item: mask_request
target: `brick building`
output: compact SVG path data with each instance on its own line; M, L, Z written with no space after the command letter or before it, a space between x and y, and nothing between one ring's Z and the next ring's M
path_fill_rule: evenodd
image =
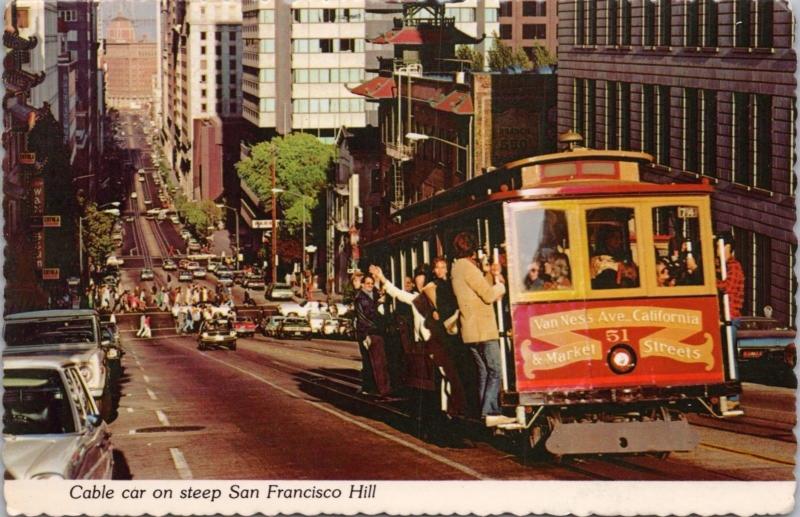
M146 103L152 102L158 63L157 54L157 43L144 40L136 41L133 21L119 14L111 20L107 28L105 62L107 69L107 100L109 105L118 108L129 108Z
M558 22L558 0L505 0L500 3L499 22L499 37L507 44L514 48L522 48L532 60L536 44L543 46L553 55L557 55L558 49L558 38L557 34Z
M715 232L731 229L736 237L736 254L746 272L745 314L761 314L765 305L772 305L776 319L793 326L796 318L794 260L796 250L794 152L796 115L795 100L796 53L793 49L793 15L785 2L769 0L736 0L681 2L635 2L624 0L560 0L559 11L558 131L575 130L583 135L588 147L645 151L655 156L657 164L644 174L645 180L661 182L693 182L706 179L716 187L713 202Z

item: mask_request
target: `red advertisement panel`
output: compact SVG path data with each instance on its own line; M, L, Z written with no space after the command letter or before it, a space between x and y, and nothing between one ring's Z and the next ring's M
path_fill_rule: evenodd
M718 317L718 303L715 297L664 299L628 299L579 302L515 304L512 308L514 325L515 363L518 391L565 390L657 385L685 385L724 382L724 369ZM621 350L626 357L614 359Z

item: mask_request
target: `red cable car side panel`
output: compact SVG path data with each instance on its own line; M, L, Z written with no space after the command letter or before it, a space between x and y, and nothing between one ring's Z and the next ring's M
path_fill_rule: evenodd
M512 306L517 392L588 390L598 388L645 386L670 386L723 383L725 379L718 315L718 301L715 297L627 299L554 303L522 303Z

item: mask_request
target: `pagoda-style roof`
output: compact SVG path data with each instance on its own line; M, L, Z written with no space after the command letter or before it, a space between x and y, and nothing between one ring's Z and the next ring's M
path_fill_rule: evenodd
M469 92L460 91L456 90L449 93L439 100L434 100L430 103L432 108L441 111L443 111L459 115L469 115L473 114L473 105L471 96Z
M411 45L447 44L451 45L468 44L475 44L480 42L482 38L475 38L453 27L446 28L439 26L429 25L420 23L416 26L404 26L399 28L395 28L370 40L371 43L378 44Z
M395 96L395 83L393 77L382 76L378 76L353 88L348 88L350 92L359 95L366 97L372 100L378 100L392 98Z

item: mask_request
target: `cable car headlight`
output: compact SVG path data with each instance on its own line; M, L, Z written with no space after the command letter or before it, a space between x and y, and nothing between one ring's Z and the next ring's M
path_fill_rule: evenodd
M608 352L607 359L609 366L614 373L621 374L625 374L630 372L635 368L637 361L637 357L633 348L626 344L619 344L612 347Z

